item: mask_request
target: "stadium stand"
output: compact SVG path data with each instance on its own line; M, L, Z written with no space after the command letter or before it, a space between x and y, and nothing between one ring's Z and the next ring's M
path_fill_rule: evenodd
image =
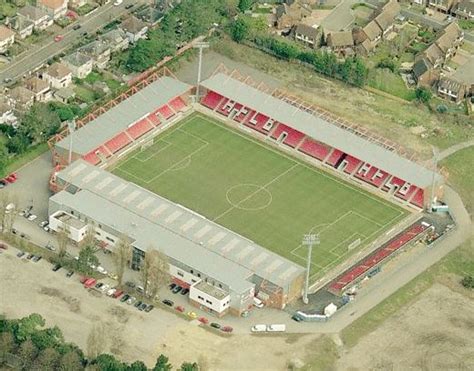
M417 187L408 183L405 183L398 191L395 195L395 196L404 200L408 201L412 195L413 195L417 188Z
M112 153L116 153L117 152L121 149L125 147L132 142L132 139L124 132L122 132L110 140L105 143L105 147Z
M346 272L332 283L329 286L329 291L333 293L338 294L345 288L371 269L398 250L415 239L430 226L421 223L413 225L390 241L384 246L358 264L353 267Z
M327 157L331 150L331 148L323 144L308 138L305 138L305 139L299 148L299 152L300 151L304 153L321 161L322 161Z
M245 124L246 125L262 133L263 133L267 134L269 131L273 126L273 121L270 121L269 117L259 113L255 113ZM272 124L269 128L269 123L271 123Z
M234 120L240 123L242 123L247 120L256 112L246 107L242 107L242 108L239 113L234 116Z
M218 107L220 103L223 98L223 96L219 94L212 91L208 91L208 92L201 101L202 104L211 109L214 110Z
M153 113L149 115L148 114L147 119L150 123L151 122L152 125L156 127L156 126L160 125L161 122L157 115L158 114Z
M422 208L423 206L424 195L424 191L422 189L418 189L418 190L411 200L410 202L416 206Z
M166 120L167 120L173 116L174 114L173 112L168 105L165 104L157 110L160 115Z
M175 98L169 102L169 106L176 112L179 112L184 110L186 106L186 105L182 98L181 97L177 97Z
M348 174L352 174L355 170L357 170L360 165L362 162L362 161L352 156L348 155L344 157L343 162L345 165L343 169L344 172Z
M84 160L85 160L91 164L93 165L97 165L100 161L100 159L96 154L94 151L89 153L84 156Z
M334 149L329 157L326 161L326 163L332 166L337 168L344 154L343 152L337 149Z
M127 132L134 140L137 139L148 132L153 129L153 127L148 120L144 119L141 120L134 124L126 130Z
M281 141L285 144L291 147L296 148L301 141L305 135L302 133L285 125L280 123L273 132L271 136L273 139Z

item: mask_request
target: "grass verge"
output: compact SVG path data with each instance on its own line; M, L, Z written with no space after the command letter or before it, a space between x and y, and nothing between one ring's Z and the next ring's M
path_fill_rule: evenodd
M43 153L47 151L48 147L47 143L43 143L35 146L31 146L29 150L25 153L18 155L14 156L8 164L5 169L4 174L0 174L0 177L15 171L31 161Z

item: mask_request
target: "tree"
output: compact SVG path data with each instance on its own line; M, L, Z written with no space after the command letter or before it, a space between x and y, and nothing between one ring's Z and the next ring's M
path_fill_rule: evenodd
M154 365L153 371L170 371L172 370L172 366L170 362L169 364L169 359L165 355L161 354L160 355L157 359L155 366Z
M59 361L59 364L58 369L62 371L71 371L82 370L84 369L81 358L77 352L75 351L71 351L64 354Z
M1 332L0 335L0 363L7 353L10 353L14 349L15 343L12 333L8 332Z
M119 287L122 283L125 270L127 266L128 266L129 262L132 258L132 249L129 241L124 235L118 242L115 249L114 256L114 260L116 267L116 271L118 283Z
M462 279L461 283L465 288L470 289L474 289L474 277L472 276L466 276Z
M152 247L146 253L143 266L141 270L142 274L142 281L145 293L148 297L155 297L159 290L159 288L167 284L169 280L169 264L166 255Z
M431 100L432 94L430 90L424 87L420 87L415 90L417 100L421 102L426 104L427 103Z
M31 143L37 143L42 142L58 131L60 127L61 121L58 114L50 109L48 105L44 103L35 103L22 119L19 127L18 132L26 135L30 139Z
M24 369L29 369L29 366L32 364L36 357L38 352L36 347L30 339L27 340L21 343L20 348L18 354L22 359L25 365Z
M96 253L96 249L89 245L85 245L79 252L79 258L77 261L77 269L82 272L86 274L91 274L93 271L92 266L99 266L99 260L95 254Z
M241 12L245 12L251 9L253 5L254 1L252 0L239 0L238 7Z
M240 17L232 23L230 27L230 34L232 39L237 42L240 42L247 39L249 37L250 31L250 26L248 22L242 17Z
M105 350L107 338L106 337L106 332L103 323L96 323L91 330L87 339L87 354L90 359L95 359Z
M141 361L135 361L128 367L127 371L147 371L148 369L145 364Z
M40 314L34 313L28 316L23 318L18 321L16 328L15 334L17 342L22 342L26 340L31 338L31 337L39 328L44 326L45 322L44 318Z
M69 239L69 227L66 225L64 225L64 228L59 230L56 235L57 238L58 248L59 257L61 258L65 256L67 251L67 246Z
M39 370L53 370L57 369L59 361L60 356L59 354L55 349L51 348L47 348L40 352L34 363L34 368L38 369Z
M6 146L5 143L1 142L0 143L0 175L4 174L5 170L6 172L6 167L8 163L8 151Z
M199 367L197 363L194 362L194 363L185 362L181 365L180 370L183 371L199 371Z
M101 354L94 359L93 364L98 366L99 370L102 371L116 371L127 370L127 365L116 359L113 355L107 354Z
M32 333L31 338L36 347L40 350L43 350L47 348L51 348L56 347L63 342L63 336L61 330L56 326L53 327L39 330Z

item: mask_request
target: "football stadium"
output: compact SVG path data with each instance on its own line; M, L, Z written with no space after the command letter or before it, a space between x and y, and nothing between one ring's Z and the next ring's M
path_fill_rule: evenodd
M247 77L220 68L197 88L178 80L166 68L145 78L115 100L100 108L78 123L74 132L64 131L50 142L56 169L51 179L51 187L55 193L49 201L50 227L56 231L67 226L72 240L80 242L92 224L103 247L112 250L120 237L126 235L131 241L134 250L132 268L138 270L147 251L157 248L169 258L171 278L177 283L190 288L189 300L195 305L219 316L228 312L239 315L250 307L256 295L269 306L280 308L302 296L305 278L308 249L302 243L303 235L310 233L320 237L311 254L310 284L330 283L330 291L339 293L374 267L406 245L420 238L427 228L420 221L422 213L442 189L442 177L434 171L420 165L390 141L372 135L359 127L277 90L273 91Z

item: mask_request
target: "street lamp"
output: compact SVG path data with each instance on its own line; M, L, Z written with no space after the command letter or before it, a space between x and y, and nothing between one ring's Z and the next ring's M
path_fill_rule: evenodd
M71 164L72 158L73 140L73 132L75 131L76 127L75 119L70 121L68 121L67 124L69 132L70 141L69 150L68 165Z
M320 241L319 234L306 234L303 236L302 245L304 246L308 246L307 266L306 271L305 290L304 288L303 302L308 305L309 299L308 301L309 280L311 263L312 249L313 245L319 245Z
M199 41L194 44L193 47L199 49L198 71L196 90L196 102L199 102L199 91L201 79L202 59L202 55L204 47L205 48L209 48L209 43L207 42Z

